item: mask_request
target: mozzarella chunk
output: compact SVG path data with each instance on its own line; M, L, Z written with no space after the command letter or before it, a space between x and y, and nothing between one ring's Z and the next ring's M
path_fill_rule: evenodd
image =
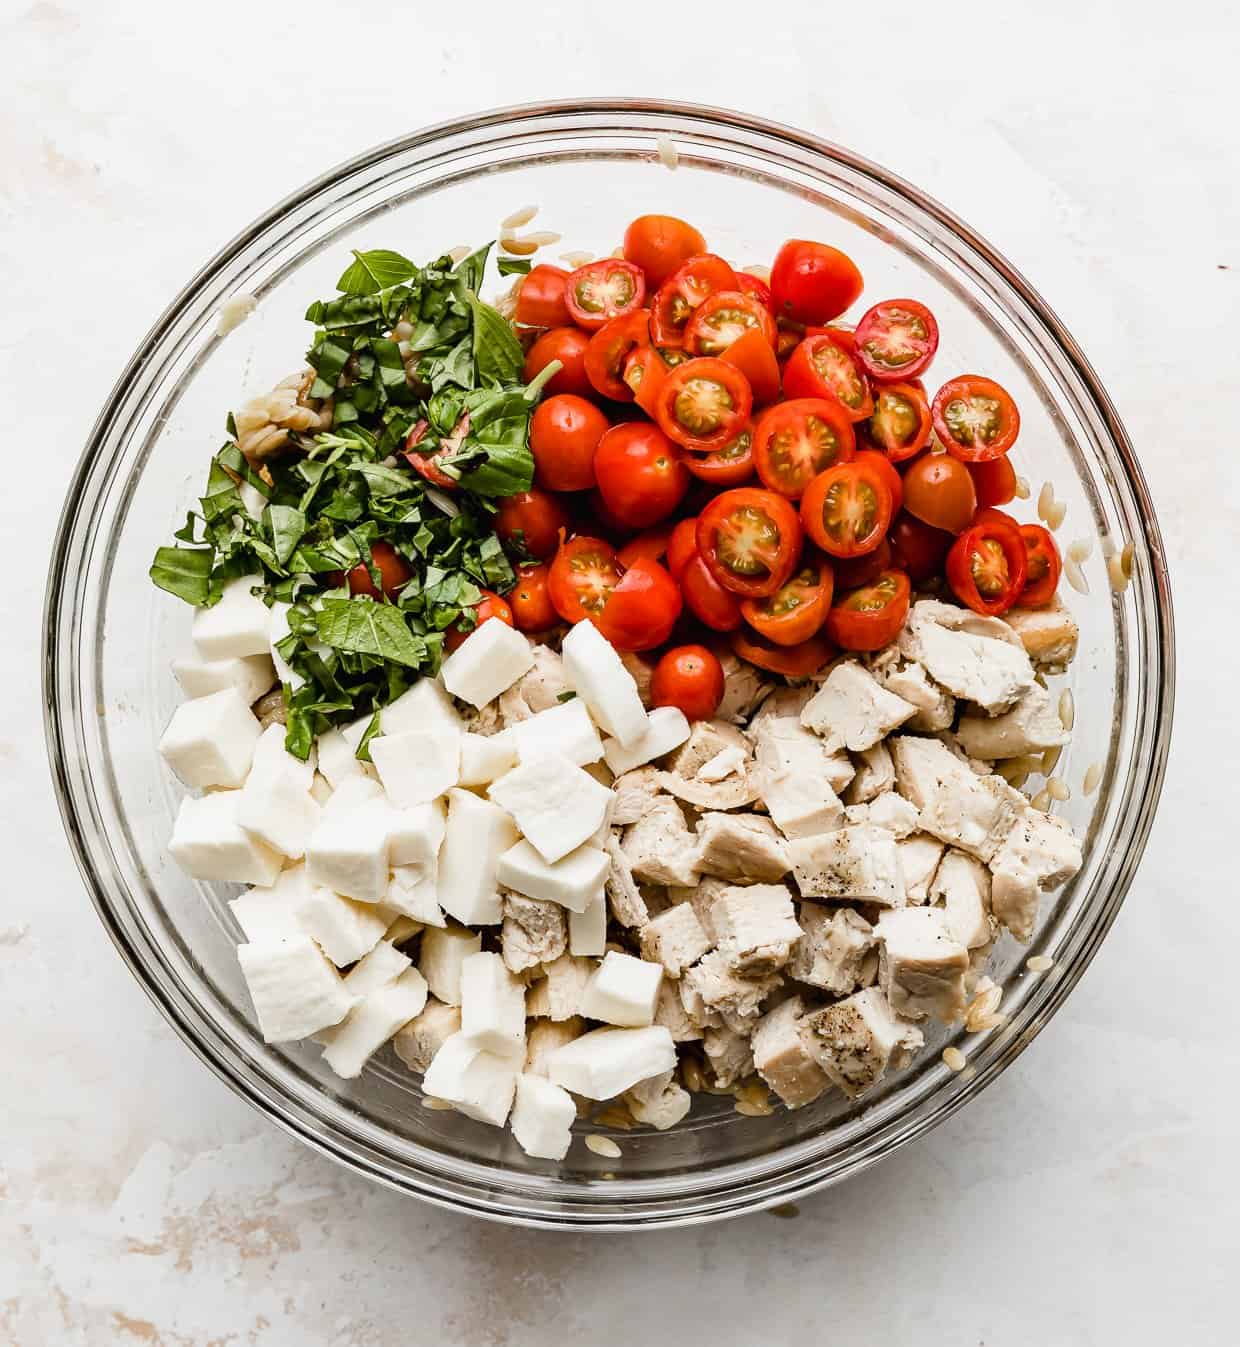
M435 800L412 807L392 810L389 819L389 859L392 866L415 866L432 868L436 866L446 831L445 809L441 801Z
M356 751L369 725L371 717L363 717L347 725L331 729L319 736L317 743L319 769L337 792L343 783L350 778L368 775L369 768L356 757Z
M351 811L370 801L375 801L384 799L382 787L372 776L350 776L339 788L332 791L323 806L324 816L332 816Z
M834 1084L850 1097L858 1097L880 1080L889 1065L899 1065L905 1053L922 1046L924 1039L919 1029L898 1019L881 990L869 987L841 1001L804 1017L801 1022L802 1040L810 1054Z
M865 823L809 838L797 839L788 844L795 880L802 897L836 900L858 899L893 907L903 907L906 901L905 885L894 836L885 830Z
M412 966L412 962L408 955L402 953L388 937L378 944L355 964L344 978L344 986L354 996L363 997L392 982Z
M197 609L192 628L193 643L204 658L211 661L257 655L268 655L272 617L271 612L261 599L252 594L252 588L266 584L261 575L247 575L228 582L224 587L221 598L213 607Z
M527 993L527 1014L532 1017L544 1017L557 1022L569 1020L581 1013L581 1000L595 966L588 958L565 954L544 967L545 977L535 982Z
M698 875L698 842L689 829L680 806L674 799L660 796L637 822L625 830L619 849L632 875L649 883L674 885L688 887L695 883Z
M1032 936L1038 908L1039 892L1063 883L1077 873L1082 863L1081 845L1067 825L1055 817L1027 808L1010 831L1002 846L992 859L992 906L995 917L1006 926L1019 941L1027 942Z
M290 1041L307 1037L340 1022L355 1004L355 999L345 988L340 976L309 936L299 935L284 939L240 944L237 953L264 1040L270 1043Z
M880 917L876 928L880 938L880 984L893 1010L899 1015L919 1020L931 1015L948 1022L963 1015L966 1003L964 978L970 967L968 948L952 935L943 911L933 907L915 907L885 913Z
M491 785L489 797L513 816L520 831L533 845L547 862L554 863L590 839L605 822L612 791L560 754L548 754L519 766Z
M284 746L285 730L284 725L274 724L264 730L255 750L253 764L240 794L238 817L242 827L267 845L294 860L304 856L309 838L320 820L322 809L310 794L315 774L313 761L303 762L287 752Z
M841 827L844 815L843 807L829 780L829 755L822 740L791 719L768 716L758 724L754 734L760 796L774 822L787 838L808 836Z
M730 971L741 976L761 976L775 972L786 964L802 932L797 923L790 892L781 883L726 887L713 904L711 915L719 949Z
M396 736L408 732L434 730L464 733L464 722L441 682L437 679L423 677L399 697L383 708L380 713L380 733L385 736Z
M397 1031L393 1039L393 1049L400 1060L412 1071L424 1073L443 1044L460 1030L461 1014L459 1007L447 1005L430 995L422 1012Z
M405 914L397 912L385 933L384 940L396 946L406 943L420 934L425 928L426 924ZM390 914L397 910L384 903L385 910Z
M172 671L182 691L190 698L201 698L230 687L235 688L248 707L275 684L275 672L272 660L264 654L207 660L196 652L172 661Z
M521 839L498 859L497 876L501 884L531 898L547 900L581 914L601 896L609 866L609 858L605 851L589 843L584 844L552 864L548 864L528 841Z
M512 1106L518 1073L511 1058L503 1057L482 1050L463 1031L449 1037L438 1050L423 1077L424 1094L451 1103L456 1110L476 1121L500 1127L504 1125ZM482 624L478 631L494 625L504 626L496 620Z
M309 840L306 853L308 874L312 882L345 896L364 901L377 902L383 898L389 883L390 808L383 799L370 799L353 808L326 808Z
M946 852L938 868L929 895L932 905L941 906L947 929L954 939L970 950L987 946L996 934L990 918L991 879L987 869L973 858L955 850Z
M663 971L661 965L612 950L608 951L586 987L582 1001L581 1013L587 1018L625 1027L639 1027L652 1024L656 1002Z
M513 973L521 973L557 959L568 948L568 926L565 910L556 903L527 897L516 893L506 893L503 900L504 917L501 932L501 952L506 967Z
M504 731L490 736L468 733L462 736L460 748L460 784L464 786L480 786L487 785L505 774L517 765L517 752L514 739L510 731Z
M948 605L925 601L915 604L899 640L902 654L922 664L933 679L957 697L974 702L990 713L1006 710L1034 685L1034 669L1019 639L1004 622L974 615Z
M568 911L568 948L571 955L578 956L602 956L606 947L607 907L603 894L599 893L582 912Z
M512 819L504 809L465 790L453 789L448 796L448 816L444 842L440 853L438 877L438 900L443 909L467 925L498 924L503 919L497 874L499 857L516 842L518 834Z
M558 754L581 768L604 757L604 744L581 698L574 698L537 713L507 730L516 746L518 761L524 765L548 754Z
M391 802L399 808L409 808L435 800L457 784L460 776L461 732L454 728L429 727L394 734L375 736L369 743L370 756Z
M573 1099L565 1090L539 1075L523 1073L516 1080L515 1100L512 1108L510 1124L514 1137L525 1153L534 1158L561 1160L566 1155L572 1140L572 1126L576 1119L576 1109Z
M174 713L159 743L159 751L180 780L187 786L198 788L241 786L249 772L262 729L240 692L233 686L181 704Z
M273 885L281 869L281 856L246 832L239 824L238 807L241 791L215 791L200 798L185 797L181 803L168 846L169 854L193 878L265 886Z
M480 709L497 697L532 667L534 660L528 639L500 620L483 621L442 664L441 676L444 686L451 694Z
M433 995L444 1003L455 1006L461 1005L461 971L465 959L481 950L481 937L473 932L454 926L441 929L430 927L422 934L418 966Z
M897 849L905 879L908 904L920 905L927 901L929 889L945 850L944 843L924 832L918 832L897 841Z
M805 902L801 907L798 919L802 934L793 951L786 970L792 977L837 995L846 995L859 986L872 981L877 970L877 941L872 926L858 913L848 908L832 909Z
M956 737L964 751L972 757L991 761L1039 752L1066 744L1069 737L1045 688L1035 684L1021 698L1011 710L994 717L970 714L962 717L956 731Z
M438 901L438 888L434 866L400 865L392 867L390 879L382 901L384 906L426 926L445 928L448 920Z
M297 920L302 930L314 940L332 962L339 966L351 964L373 949L384 936L390 920L376 905L353 901L320 886L313 886L297 910Z
M229 903L229 907L248 941L259 943L303 934L297 919L298 908L309 896L311 889L302 865L283 870L270 888L252 888Z
M910 718L917 711L913 705L883 688L864 667L853 661L845 661L834 667L821 687L801 711L801 724L822 736L828 752L835 752L843 748L856 753L872 747L886 735Z
M789 1109L806 1106L822 1095L831 1086L828 1077L810 1054L800 1036L800 1024L805 1008L800 996L793 996L765 1014L754 1029L751 1045L755 1070Z
M790 868L788 846L769 819L756 815L739 815L707 812L699 821L697 832L698 847L697 868L704 873L745 883L779 880Z
M393 980L370 992L331 1033L322 1057L336 1074L348 1080L359 1076L367 1060L400 1029L423 1010L427 999L427 984L417 969L409 968Z
M585 620L577 623L564 638L561 650L564 674L569 684L584 702L596 723L626 748L635 746L647 730L648 718L635 681L618 654L592 622Z
M603 746L604 755L608 766L615 775L619 776L669 753L689 738L690 728L688 720L679 708L671 706L656 707L649 712L647 728L632 744L626 747L617 739L609 739Z
M670 977L679 978L682 972L710 950L714 941L704 930L691 903L686 901L675 904L646 924L640 931L640 945L643 958L661 965Z
M613 1098L641 1081L676 1068L676 1050L670 1034L663 1026L651 1025L639 1028L608 1027L589 1032L553 1052L547 1060L549 1079L564 1088L589 1099L600 1100Z
M525 987L506 967L500 955L488 951L469 954L462 962L460 980L462 1030L479 1048L500 1056L525 1058Z

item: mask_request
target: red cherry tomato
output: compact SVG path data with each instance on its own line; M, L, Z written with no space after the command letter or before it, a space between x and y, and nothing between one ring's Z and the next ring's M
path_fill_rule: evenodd
M736 597L720 585L696 551L682 567L678 580L686 606L695 617L712 630L726 632L736 630L743 623L740 605Z
M594 457L594 470L599 490L613 516L628 528L641 529L667 517L675 510L688 489L690 479L677 449L659 428L647 422L628 422L611 428L599 441Z
M956 540L947 556L946 575L952 591L961 602L978 613L997 617L1015 604L1025 586L1027 575L1027 556L1025 542L1017 525L996 511L991 516L967 529Z
M1045 607L1054 599L1062 568L1062 562L1058 548L1051 533L1040 525L1025 524L1018 527L1026 549L1026 578L1024 587L1016 601L1017 606L1029 608Z
M893 568L893 548L885 537L873 551L854 558L833 558L831 563L835 579L835 589L840 593L870 584L882 571ZM948 535L946 540L948 547L952 539Z
M702 253L687 260L660 286L651 304L651 332L653 341L659 346L678 347L683 345L685 329L693 311L712 294L719 291L734 291L738 288L735 274L729 264L714 254Z
M777 316L777 340L776 351L777 359L781 366L785 365L787 361L806 334L805 326Z
M608 420L598 407L583 398L573 395L560 395L542 400L530 420L529 438L537 483L547 489L559 491L584 490L596 484L593 463L596 447L608 427Z
M656 419L666 435L686 449L704 453L723 448L734 440L748 420L752 409L752 393L743 375L733 366L714 358L693 358L673 368L660 388L656 408Z
M750 330L739 337L722 354L721 359L737 368L743 374L750 386L754 403L763 404L774 401L780 394L780 370L773 346L767 340L763 334L755 330Z
M666 555L666 564L673 577L679 581L685 567L692 558L697 555L696 536L696 517L679 520L673 529L667 542Z
M658 400L659 391L668 371L668 366L657 348L650 345L637 345L625 358L621 376L633 399L642 410L652 417Z
M713 719L722 700L725 684L723 669L719 659L706 647L699 645L683 645L667 651L655 666L651 683L651 701L654 706L674 706L679 708L690 721Z
M821 556L804 557L796 573L775 593L763 599L744 599L740 605L744 620L762 636L778 645L789 646L801 644L817 633L822 626L830 609L834 582L832 568Z
M526 354L522 375L523 382L530 383L552 360L558 360L563 367L548 380L544 388L544 396L567 394L582 396L593 395L593 390L585 370L585 357L589 342L588 335L576 327L559 327L541 334Z
M549 585L550 568L545 563L518 567L516 583L508 595L515 627L522 632L543 632L556 625L561 620L550 598Z
M860 555L876 549L887 532L893 516L893 503L890 488L874 464L854 461L837 465L814 477L801 500L801 521L806 531L816 544L832 556L845 558Z
M626 228L623 241L624 258L637 265L645 274L648 290L654 291L689 258L706 252L705 240L697 229L677 217L653 214L638 217Z
M861 294L864 285L861 274L849 256L834 247L813 241L789 240L780 249L773 264L770 285L776 314L807 324L824 324L843 313Z
M777 333L774 319L767 308L740 290L723 290L712 293L694 310L684 329L684 346L693 356L720 356L736 341L748 331L758 332L773 350L777 342Z
M458 625L451 626L445 633L444 645L448 652L454 651L465 641L470 634L488 620L496 619L511 627L514 623L513 613L508 603L493 591L483 590L481 600L474 608L476 623L466 631Z
M774 312L770 286L761 278L745 271L735 271L737 288L744 293L755 299L769 311Z
M533 266L522 282L517 295L515 318L517 324L530 327L553 328L567 325L573 321L565 302L566 284L569 273L561 268L545 264Z
M996 507L1010 503L1016 496L1017 481L1015 471L1007 454L995 459L967 463L966 467L973 481L979 507Z
M373 599L379 599L380 591L389 598L394 597L413 575L412 568L390 543L376 539L370 546L371 564L379 576L380 589L376 588L368 567L360 562L346 573L333 571L331 578L334 585L348 584L351 595L365 595Z
M1019 413L1010 395L996 382L979 376L965 375L951 380L938 391L932 403L932 418L935 432L950 454L965 462L977 462L997 458L1008 451L1016 441L1020 426Z
M670 524L664 524L644 531L628 541L618 552L618 559L622 567L626 569L641 557L653 560L660 560L666 556L673 529Z
M930 409L923 390L911 383L893 383L878 387L874 396L874 409L864 426L866 437L893 462L900 462L915 457L928 443L932 426Z
M897 570L886 570L870 583L840 596L828 615L824 631L841 649L859 652L876 651L889 644L903 627L909 609L911 590L908 576Z
M920 582L942 572L943 562L953 542L953 535L923 522L905 510L896 517L889 532L893 565L907 571L914 581Z
M780 588L794 572L801 552L801 527L794 505L775 492L753 488L734 488L715 497L699 517L696 536L698 553L720 586L744 597L766 597Z
M902 478L896 469L885 455L873 449L862 449L857 452L852 461L869 465L884 481L892 495L893 515L902 509L904 491Z
M746 425L732 442L721 449L705 454L686 452L684 458L685 467L695 477L719 489L737 486L749 480L754 474L753 449L753 425Z
M964 530L972 520L977 508L976 494L972 479L962 463L949 455L932 453L923 455L909 466L904 474L905 509L934 528L955 534Z
M441 470L438 460L455 452L468 426L468 413L458 423L459 433L455 428L452 435L446 439L441 439L432 453L424 455L415 448L423 442L430 429L428 420L420 419L412 428L405 439L404 458L425 481L443 490L454 491L460 486L456 478Z
M642 309L617 317L598 329L590 339L585 359L586 374L592 386L600 395L618 401L633 401L633 391L623 376L627 357L636 347L648 342L649 310Z
M915 300L895 299L880 302L869 309L858 322L856 330L856 349L858 360L871 378L880 383L904 381L920 375L930 363L938 347L939 335L937 323L929 309Z
M788 398L813 398L833 400L841 404L851 422L861 421L870 416L874 406L868 382L844 344L839 339L839 335L833 332L808 335L794 350L783 371L783 389Z
M762 413L755 427L754 456L758 475L768 488L792 499L799 498L816 475L837 464L851 460L855 451L855 436L846 412L835 399L799 398L776 404Z
M569 274L566 283L565 303L574 322L588 331L596 331L616 317L642 308L646 294L646 281L643 271L633 263L618 259L608 258L586 264Z
M681 614L682 602L680 590L666 569L657 562L647 558L638 558L607 595L601 611L593 619L601 632L619 651L638 651L651 649L665 643Z
M622 577L614 547L602 540L581 535L561 544L551 564L548 579L548 591L552 603L562 619L571 623L599 616L610 593Z
M562 500L537 486L502 499L494 519L494 532L510 550L544 560L553 556L558 546L560 530L568 527L569 517Z
M733 634L730 646L736 655L761 669L790 678L803 678L818 672L835 657L837 651L822 631L796 646L781 646L768 640L752 630L743 628Z

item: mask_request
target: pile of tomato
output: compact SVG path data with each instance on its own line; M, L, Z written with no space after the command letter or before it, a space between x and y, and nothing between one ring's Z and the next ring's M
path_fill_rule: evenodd
M944 579L961 603L988 616L1052 601L1062 565L1053 537L1038 525L1021 525L999 508L1014 499L1018 483L1007 456L1019 433L1020 416L1010 395L992 380L972 375L951 378L931 398L923 379L939 344L934 314L914 299L881 300L851 327L837 321L862 295L862 275L847 254L822 243L791 240L778 251L767 283L710 253L700 232L672 216L642 216L625 231L623 253L570 271L535 265L521 283L514 319L526 337L525 379L560 361L530 422L535 486L501 503L495 530L522 563L508 597L486 594L477 619L496 617L532 634L589 618L622 651L650 651L678 642L657 665L654 696L695 716L710 715L724 689L720 662L702 642L707 632L724 634L736 654L766 670L791 677L814 673L840 651L875 651L890 642L906 620L912 589ZM424 473L435 468L410 448L409 460Z

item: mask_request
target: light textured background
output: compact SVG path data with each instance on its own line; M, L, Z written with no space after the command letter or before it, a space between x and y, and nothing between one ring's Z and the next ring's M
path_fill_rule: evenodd
M1236 426L1240 203L1235 10L1227 4L960 3L829 6L793 0L769 11L661 4L389 5L0 0L0 379L5 423L0 533L10 572L0 597L0 1094L0 1341L26 1347L386 1347L554 1343L581 1334L596 1343L829 1340L910 1345L1235 1343L1226 1277L1238 1258L1235 848L1234 541L1240 532ZM1177 738L1156 832L1124 913L1081 988L1014 1069L963 1114L863 1179L804 1202L796 1220L763 1215L695 1232L587 1239L523 1233L448 1215L358 1181L282 1136L229 1094L170 1033L127 974L100 930L64 844L45 769L35 658L45 562L62 492L96 410L130 351L171 294L214 249L274 200L373 141L490 104L598 93L667 95L737 106L818 131L888 165L951 205L1028 273L1085 346L1126 418L1154 491L1174 568L1181 654Z

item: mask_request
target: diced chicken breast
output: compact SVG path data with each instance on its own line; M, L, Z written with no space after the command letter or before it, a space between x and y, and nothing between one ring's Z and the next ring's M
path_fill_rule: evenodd
M1002 845L1027 803L1023 796L998 775L978 776L968 773L956 782L939 790L920 808L921 829L988 863Z
M774 973L786 964L794 946L801 936L801 929L797 923L790 893L781 883L727 887L713 904L712 917L720 950L730 971L742 976L753 977ZM685 911L687 904L671 911Z
M632 865L617 836L613 833L608 838L603 848L609 857L609 866L605 880L605 892L608 908L613 918L623 926L640 930L649 921L649 912L633 873Z
M751 748L748 739L737 729L723 720L694 722L688 739L671 754L659 779L661 788L699 808L721 810L738 808L757 799L757 784L752 771ZM743 764L721 779L707 780L698 776L701 769L714 762L728 749L738 749L744 756Z
M876 927L880 940L880 984L893 1010L899 1015L918 1020L931 1016L947 1023L963 1015L966 1002L964 979L970 967L968 948L951 934L944 911L933 907L918 907L883 913Z
M821 1096L830 1086L829 1078L808 1051L800 1035L800 1022L804 1014L804 1004L799 996L793 996L765 1014L755 1028L751 1042L754 1066L758 1073L789 1109L800 1108Z
M670 977L677 978L711 948L713 942L703 929L691 904L684 902L670 907L647 924L640 932L642 958L661 964Z
M860 824L810 838L796 839L788 844L795 881L802 897L836 900L857 899L892 907L903 907L906 901L905 884L895 837L885 830L868 824Z
M536 643L532 648L533 663L515 684L500 695L499 702L500 714L506 727L522 722L543 711L551 709L561 704L560 698L569 688L561 656L546 645Z
M399 1058L412 1071L424 1073L437 1052L446 1040L460 1030L461 1012L458 1006L446 1004L431 996L419 1015L398 1030L393 1040L393 1048Z
M501 932L501 950L504 963L511 973L518 974L540 964L551 963L565 952L568 934L565 908L554 902L531 898L512 892L503 894L503 922Z
M581 1014L582 998L596 966L592 960L565 954L544 966L545 977L533 983L527 992L526 1003L527 1016L543 1017L556 1021L564 1021Z
M1061 673L1076 656L1079 638L1079 627L1057 597L1049 607L1037 609L1012 608L1004 616L1004 621L1015 631L1034 666L1044 673Z
M703 1050L718 1086L726 1089L753 1073L754 1063L750 1038L724 1026L706 1028L703 1039Z
M991 944L996 932L990 916L991 878L986 868L974 858L952 849L943 856L929 893L930 902L942 910L947 927L952 937L971 951Z
M625 830L621 848L634 876L651 883L670 884L687 887L695 883L700 867L698 860L699 842L689 829L679 804L674 799L658 799L640 820Z
M772 716L764 719L754 731L756 768L758 774L760 797L775 824L787 838L807 836L837 828L843 823L843 807L829 781L831 759L822 740L795 721Z
M857 1098L881 1079L889 1064L899 1065L905 1052L922 1046L924 1036L916 1026L898 1020L881 989L869 987L837 1003L806 1015L801 1022L802 1039L809 1053L832 1081L847 1095Z
M813 903L803 903L797 919L802 932L785 971L792 977L837 995L846 995L874 978L877 968L877 940L872 926L858 913L848 908L832 909Z
M1037 914L1039 891L1059 886L1077 873L1082 863L1081 845L1064 821L1028 808L1020 817L991 861L992 876L992 909L995 917L1008 928L1017 939L1026 942L1031 938Z
M705 873L746 883L778 880L789 870L790 864L787 846L770 820L757 815L736 815L708 812L702 816L697 829L698 849L697 868Z
M866 807L866 821L893 833L899 840L907 837L919 829L919 811L909 800L889 789L872 799Z
M547 1073L547 1060L551 1053L580 1036L585 1030L585 1021L578 1016L560 1021L542 1019L532 1020L527 1027L526 1053L524 1070L530 1074L546 1077Z
M633 679L643 706L649 711L651 707L651 687L655 662L650 656L637 652L619 652L621 662Z
M673 1071L668 1071L639 1083L626 1092L622 1097L636 1121L661 1131L670 1129L687 1115L691 1107L691 1097L673 1078Z
M931 680L923 666L915 661L900 662L876 669L876 675L887 689L914 705L918 709L905 725L910 730L932 732L951 727L955 717L955 698Z
M957 739L964 751L974 758L994 761L1039 752L1066 744L1069 737L1045 688L1035 683L1010 710L993 717L973 714L963 715L955 732Z
M723 643L714 649L723 669L725 682L723 697L716 712L716 719L739 724L749 719L775 686L769 681L749 662L740 659Z
M682 992L687 1011L693 1016L692 996L697 996L705 1006L747 1019L756 1019L764 999L779 987L780 979L775 974L750 978L739 976L730 969L727 958L720 950L714 950L705 955L697 964L684 972L681 979L682 987L688 988L688 997Z
M866 803L883 793L892 789L895 783L895 773L891 754L884 742L880 742L857 754L856 772L844 796L847 803L852 804Z
M907 657L921 663L934 680L956 696L976 703L991 714L1009 709L1034 683L1034 669L1018 638L1005 623L931 600L915 604L900 639L900 649Z
M714 944L716 937L713 915L714 903L729 885L727 881L713 876L703 876L697 885L689 889L669 889L669 895L673 903L685 902L692 905L702 929Z
M892 737L889 743L895 769L897 790L920 810L945 787L968 778L968 765L958 757L939 739L905 735Z
M929 889L945 850L944 843L924 832L918 832L897 841L897 849L905 878L907 902L911 905L920 905L927 902Z
M610 823L614 827L627 826L638 821L661 793L659 768L643 766L623 774L615 779L613 786L614 798Z
M689 1017L676 982L665 978L660 985L654 1016L654 1023L662 1025L668 1029L674 1042L700 1041L703 1034L703 1028Z
M912 704L888 691L859 663L848 659L834 667L821 687L801 712L801 724L822 736L829 752L835 752L842 748L858 753L873 746L912 716L917 710Z

